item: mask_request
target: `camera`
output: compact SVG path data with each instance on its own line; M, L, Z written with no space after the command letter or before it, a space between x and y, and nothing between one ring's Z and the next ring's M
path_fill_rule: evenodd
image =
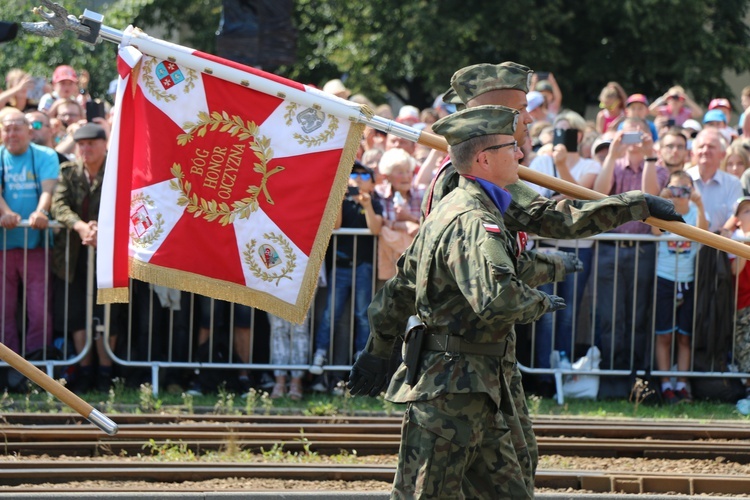
M623 134L621 143L626 144L636 144L642 142L641 133L639 132L627 132Z

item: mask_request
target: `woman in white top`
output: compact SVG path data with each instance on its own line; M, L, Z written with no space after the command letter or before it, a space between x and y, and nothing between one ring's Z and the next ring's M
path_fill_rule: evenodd
M562 296L568 305L567 309L544 315L536 324L536 339L535 368L550 368L550 356L553 350L566 351L573 360L573 353L576 323L576 317L591 268L591 263L593 240L539 240L539 252L558 250L573 253L583 262L583 272L569 274L564 281L539 287L540 290ZM556 131L555 137L563 136L562 130L574 129L578 132L575 149L569 142L570 150L562 143L554 145L550 155L541 154L532 161L529 168L591 189L601 169L601 165L595 160L582 157L578 149L587 123L580 115L567 109L559 114L552 123ZM531 184L541 195L553 199L563 199L564 195L558 194L545 187ZM551 377L543 377L541 382L548 385L552 381Z

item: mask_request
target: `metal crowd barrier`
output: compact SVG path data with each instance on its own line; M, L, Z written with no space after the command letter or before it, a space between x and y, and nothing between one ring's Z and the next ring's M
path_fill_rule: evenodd
M251 341L246 352L237 353L235 349L236 336L234 304L228 304L229 310L225 318L214 317L214 300L211 300L210 324L208 328L208 348L199 353L198 344L200 317L199 299L197 295L182 293L180 311L162 307L154 287L141 283L134 283L131 279L127 326L120 325L127 335L121 352L112 352L109 340L113 330L110 317L111 306L105 307L105 348L116 364L131 369L150 370L150 382L154 395L158 395L163 370L193 370L197 373L214 369L263 371L282 370L307 370L310 366L315 351L314 342L317 320L324 308L329 287L335 286L335 281L326 283L326 288L319 287L311 307L309 326L309 344L308 363L304 365L280 364L270 364L267 342L271 340L264 311L251 309L250 316ZM349 305L338 325L331 323L331 344L324 372L348 372L353 362L354 323L353 310L353 286ZM362 237L372 235L367 229L342 229L334 231L330 246L335 256L339 236L354 236L354 255ZM326 272L326 279L335 275L337 264L333 257L330 272ZM174 350L179 342L185 348L179 356ZM166 338L168 342L160 350L153 347ZM178 335L175 329L175 324L181 324L184 330ZM377 256L377 237L373 244L373 255ZM374 271L371 287L374 294L376 282ZM233 359L238 356L250 361L244 362ZM356 279L356 261L352 279ZM134 299L137 294L142 295L138 301ZM141 321L140 329L134 323ZM331 310L332 317L337 313Z
M592 248L591 271L588 282L581 285L589 287L581 305L575 302L567 305L575 311L571 341L564 349L569 354L570 363L576 362L572 354L576 351L580 352L582 343L588 348L597 345L597 326L596 319L598 248L605 242L613 242L618 250L622 244L633 245L637 248L646 243L657 243L661 241L676 242L690 241L678 235L628 235L608 233L581 240L570 240L564 243L568 245L577 245L577 241L593 240L595 244ZM537 322L531 326L531 345L530 362L528 366L519 363L520 370L526 374L554 376L557 402L562 405L564 401L563 380L565 376L573 376L647 376L647 370L635 366L633 356L639 348L635 343L636 338L634 324L629 333L630 339L630 357L628 369L616 369L612 368L587 371L537 366ZM711 371L697 371L694 366L696 352L694 339L700 325L696 323L699 290L694 288L690 361L690 370L686 371L656 369L655 349L656 343L655 323L656 303L656 275L654 280L650 311L651 317L647 356L647 365L652 367L648 372L655 379L663 377L737 378L741 379L750 378L750 373L731 371L732 363L728 363L729 369L725 371L717 370L713 363ZM733 361L737 345L737 312L735 307L737 296L737 278L733 277L734 283L732 309L734 313L733 322L731 355L728 357ZM681 334L674 332L670 355L670 366L675 367L677 354L676 337ZM557 333L555 321L553 319L551 344L556 351L564 350L554 348ZM696 255L695 286L701 268L700 255ZM614 365L614 348L609 360L601 359L602 364ZM617 296L615 292L612 314L616 319ZM615 322L612 320L612 340L614 344ZM642 297L632 296L633 302L646 299ZM557 285L553 285L553 293L557 292ZM616 249L616 266L619 262Z
M320 288L313 303L309 325L309 342L308 365L270 364L268 350L269 332L264 312L252 309L250 313L251 341L243 353L237 353L235 346L234 306L229 304L229 313L222 317L213 314L213 300L207 336L209 349L198 352L200 313L198 296L180 293L180 310L161 306L158 292L147 284L131 282L131 302L127 306L127 318L115 324L123 335L114 351L109 344L113 327L108 305L103 325L96 325L89 319L87 323L86 345L83 351L67 359L52 359L45 347L40 359L32 361L35 365L43 367L51 377L56 370L77 363L91 350L95 334L104 333L104 348L120 368L146 370L154 393L158 394L164 370L246 370L259 371L282 370L308 370L315 350L314 337L319 318L325 307L328 291L335 283L328 282L326 288ZM572 362L577 345L596 345L595 316L597 294L595 289L598 247L604 241L632 241L634 245L665 240L679 242L685 239L678 236L629 235L603 234L589 239L594 241L588 289L582 304L574 302L567 305L576 312L571 345L566 347ZM331 322L330 333L332 341L324 371L346 373L352 366L354 351L353 285L349 303L342 319L338 325ZM536 361L538 345L536 327L532 324L530 342L530 363L518 365L525 374L554 376L559 402L563 402L562 380L565 375L627 376L633 373L632 356L627 369L601 369L588 372L542 367ZM670 377L749 378L749 373L713 370L697 372L693 365L695 350L691 343L691 369L685 372L673 370L663 371L653 369L649 372L655 377ZM361 237L370 235L367 229L341 229L334 232L331 242L332 250L335 256L339 236L355 236L355 251ZM89 249L88 286L86 296L88 311L92 311L95 290L93 249ZM647 358L654 367L655 334L651 328ZM69 352L67 332L63 332L63 352ZM374 269L372 284L373 294L378 286ZM23 340L26 334L26 323L19 323ZM22 291L19 307L25 307L25 297ZM48 240L44 247L48 257L51 248ZM553 321L552 347L557 335ZM629 347L631 354L637 349L632 340ZM674 362L676 351L673 347L669 360ZM377 256L377 238L373 244L373 254ZM737 350L736 339L732 346L731 356ZM62 230L58 223L53 223L54 230ZM644 376L646 371L639 369L634 372ZM331 262L333 272L337 264L334 258ZM51 272L49 278L46 286L51 286ZM328 272L327 278L336 274ZM22 226L28 228L28 221Z
M94 297L94 248L88 248L88 283L86 296L87 306L86 344L80 353L68 356L73 349L72 340L68 340L67 321L62 331L53 331L51 339L47 334L48 325L53 322L51 302L53 298L53 277L51 269L52 241L52 233L56 231L67 231L63 225L56 221L50 221L48 230L44 230L43 245L45 259L44 280L44 294L50 302L43 307L44 315L43 322L43 344L37 352L29 352L26 348L28 329L27 297L28 259L28 250L23 251L23 270L18 293L20 298L17 303L16 319L19 338L20 354L36 366L46 370L47 375L54 378L56 369L62 369L75 364L85 357L92 347L93 332L95 328L91 319L91 314ZM0 341L6 344L6 303L1 298L6 296L6 292L14 293L6 289L6 282L4 278L0 284ZM36 230L31 229L28 220L24 218L17 228L24 231L24 248L28 247L29 233ZM8 266L6 248L3 244L0 260L4 277ZM51 347L57 342L56 350L61 351L62 359L55 356ZM69 245L65 247L66 266L70 257ZM66 289L63 299L67 305L70 298ZM0 367L8 368L8 364L0 360ZM5 243L8 230L2 229Z

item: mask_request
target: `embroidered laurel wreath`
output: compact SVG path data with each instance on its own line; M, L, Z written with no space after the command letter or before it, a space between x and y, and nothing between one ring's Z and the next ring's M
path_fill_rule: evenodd
M171 171L176 179L170 182L170 188L180 192L177 205L186 206L186 210L197 218L201 217L210 222L217 220L223 226L230 224L238 217L246 219L258 209L258 196L262 191L268 204L275 204L267 188L267 181L271 176L284 170L284 166L277 166L268 172L268 163L273 157L273 151L270 146L270 139L262 136L257 136L258 128L254 122L250 121L245 122L240 116L235 115L231 117L225 112L220 113L216 111L210 114L203 112L198 113L198 123L187 122L182 127L188 131L177 136L178 145L184 146L196 136L204 137L208 131L226 133L243 141L248 141L249 146L255 154L259 162L254 163L254 171L263 175L259 186L249 186L246 192L250 196L232 202L231 206L225 202L218 202L214 200L207 200L192 192L192 184L187 181L179 163L174 163Z
M338 118L334 115L328 113L329 124L327 129L316 136L305 135L295 132L292 137L300 144L307 146L309 148L319 146L334 137L336 131L339 123ZM291 126L293 118L298 105L294 103L290 102L286 107L287 112L284 116L286 121L286 126Z
M276 280L276 287L282 278L293 279L288 275L296 268L296 256L292 248L287 239L280 235L273 233L266 233L262 236L268 240L276 243L282 246L286 260L286 266L280 269L279 273L270 273L263 270L258 264L255 259L255 252L256 240L252 239L249 244L246 244L246 249L243 253L245 263L248 265L254 276L268 282Z

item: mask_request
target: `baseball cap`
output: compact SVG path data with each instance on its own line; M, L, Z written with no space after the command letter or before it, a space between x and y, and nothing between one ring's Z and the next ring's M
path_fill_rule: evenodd
M734 204L734 208L733 212L735 216L737 216L739 211L739 210L744 203L749 202L750 202L750 196L743 196L736 200Z
M441 119L434 123L432 128L435 133L443 135L451 146L464 142L475 137L498 134L513 135L516 129L519 114L517 110L503 106L483 105L462 110Z
M3 42L12 40L16 37L18 29L18 24L10 22L0 22L0 42Z
M358 160L354 160L354 162L352 168L352 172L361 171L363 171L369 174L372 180L375 180L375 175L373 169L370 168L365 165Z
M73 138L76 142L80 140L93 139L102 139L106 140L106 133L103 127L97 124L93 123L87 123L81 127L73 134Z
M609 147L611 143L610 139L603 138L601 137L597 137L592 145L592 149L591 150L592 156L597 154L599 151L605 147Z
M725 107L731 109L731 105L728 99L724 98L715 98L710 101L708 108L710 110L712 110L718 107Z
M78 79L77 75L75 71L71 66L67 65L60 65L55 69L53 73L52 82L55 83L66 80L70 80L77 83Z
M530 112L536 109L543 104L545 99L543 95L537 91L531 91L527 93L527 111Z
M706 123L720 121L727 124L727 118L723 111L717 109L713 109L706 112L703 119L703 123L706 124Z
M697 121L693 119L688 119L682 124L683 129L690 129L694 131L695 132L699 132L703 129L702 128L701 124Z
M626 103L626 107L631 104L634 103L641 103L647 106L649 105L649 102L646 96L642 94L633 94L627 98Z

